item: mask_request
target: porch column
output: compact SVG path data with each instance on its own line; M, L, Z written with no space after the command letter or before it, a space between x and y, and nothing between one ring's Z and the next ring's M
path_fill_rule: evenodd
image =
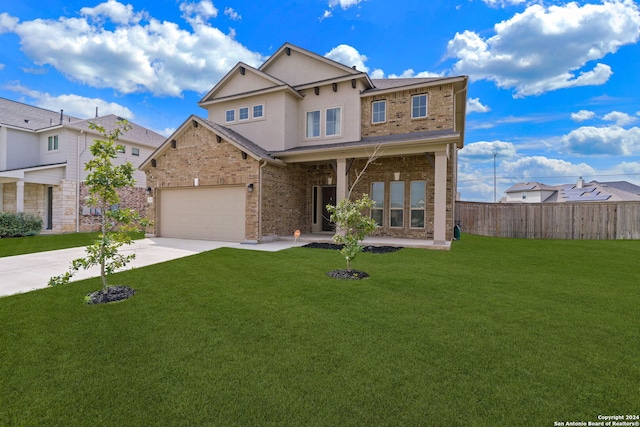
M24 212L24 181L20 180L19 179L16 183L16 212Z
M2 212L4 211L3 204L3 194L4 184L0 183L0 212Z
M435 155L435 169L434 192L434 244L444 244L446 240L446 205L447 169L447 153L443 151L434 153Z
M346 157L341 159L337 159L336 176L336 202L345 199L347 194L347 188L346 165Z

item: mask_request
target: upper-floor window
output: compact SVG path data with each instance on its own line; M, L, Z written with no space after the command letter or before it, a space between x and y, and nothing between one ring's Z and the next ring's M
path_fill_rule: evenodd
M134 156L138 156L140 155L140 151L139 148L132 147L131 152L132 155Z
M231 109L232 110L226 110L225 115L225 122L231 122L235 121L235 110Z
M58 135L53 135L55 136L49 136L48 139L48 151L57 151L59 148L59 139Z
M386 121L386 101L376 101L372 103L372 123L381 123Z
M417 95L412 97L412 111L411 118L423 118L427 117L427 94Z
M253 106L253 118L262 118L263 116L263 105L257 105Z
M315 111L311 111L307 112L306 129L306 137L311 138L320 137L320 110Z
M241 120L248 120L249 118L249 108L247 107L243 107L238 109L238 119Z
M326 110L326 126L325 135L328 136L339 135L341 132L341 107L336 107L334 108L330 108Z

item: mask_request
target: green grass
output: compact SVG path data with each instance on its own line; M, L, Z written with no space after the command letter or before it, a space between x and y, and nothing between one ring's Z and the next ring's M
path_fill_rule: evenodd
M388 254L361 254L353 266L372 275L363 281L341 281L325 276L328 270L344 267L344 259L335 251L299 248L270 253L226 248L119 274L112 282L136 287L136 296L124 302L99 306L83 305L84 294L100 288L99 278L0 299L0 425L138 426L155 425L188 426L198 425L465 426L553 426L555 421L597 421L598 414L640 414L640 293L638 283L639 243L628 241L554 241L480 238L466 235L447 252L407 249Z
M54 250L85 246L92 244L97 240L99 233L77 233L33 236L16 238L4 238L0 239L0 257L12 256ZM133 233L133 239L139 239L144 237L144 232Z

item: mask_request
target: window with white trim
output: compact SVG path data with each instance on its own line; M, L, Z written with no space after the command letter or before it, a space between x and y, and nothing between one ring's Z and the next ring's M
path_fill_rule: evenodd
M233 109L229 110L226 110L225 115L225 122L231 122L235 121L235 110Z
M243 107L238 109L238 118L240 121L249 119L249 108L247 107Z
M412 119L419 118L423 118L427 117L427 97L426 93L421 95L416 95L412 97L412 111L411 115Z
M262 118L264 113L264 108L262 104L258 105L253 106L253 113L252 117L255 119L256 118Z
M392 181L390 184L390 227L403 227L404 201L404 181Z
M315 138L320 137L320 110L311 111L307 112L306 123L306 138Z
M325 136L332 136L341 134L341 107L336 107L327 109L325 115Z
M376 224L379 226L383 226L384 216L384 182L373 182L371 185L371 192L372 194L371 199L375 202L371 210L371 218L375 220Z
M132 147L131 152L132 155L134 156L138 156L140 155L140 151L139 148Z
M55 136L49 136L48 139L48 151L57 151L59 148L59 139L58 135L53 135Z
M425 226L426 191L426 181L412 181L410 184L410 207L411 211L410 216L410 228L424 228Z
M372 104L372 123L381 123L386 122L386 100L380 101L374 101Z

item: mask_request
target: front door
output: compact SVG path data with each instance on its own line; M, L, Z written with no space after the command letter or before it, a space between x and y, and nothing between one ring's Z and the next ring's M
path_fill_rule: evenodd
M336 206L336 187L335 186L331 187L322 187L322 231L335 231L335 224L329 220L330 214L325 207L328 205Z

